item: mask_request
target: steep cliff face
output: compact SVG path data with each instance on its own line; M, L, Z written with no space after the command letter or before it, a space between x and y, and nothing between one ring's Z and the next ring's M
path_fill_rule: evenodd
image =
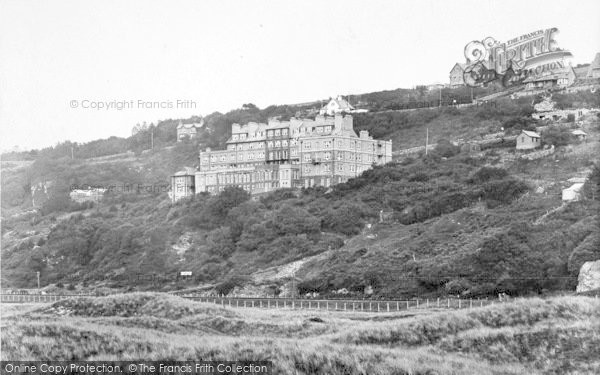
M578 283L576 291L580 293L598 289L600 289L600 260L590 262L585 262L582 266L579 273Z

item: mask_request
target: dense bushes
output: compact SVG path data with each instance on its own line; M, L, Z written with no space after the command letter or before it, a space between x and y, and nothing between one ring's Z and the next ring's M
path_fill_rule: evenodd
M544 145L554 145L555 147L568 145L568 144L573 142L573 136L570 129L559 127L551 127L542 132L542 141Z

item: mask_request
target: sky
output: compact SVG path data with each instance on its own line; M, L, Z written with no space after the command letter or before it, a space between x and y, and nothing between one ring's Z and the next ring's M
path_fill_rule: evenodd
M0 0L0 150L42 148L67 140L82 142L113 136L127 137L136 123L155 123L159 120L225 112L251 102L262 108L272 104L291 104L323 99L338 95L355 94L447 81L454 62L464 62L463 48L469 42L491 36L502 42L536 30L554 27L559 28L558 45L573 52L573 64L589 63L600 49L600 0L584 0L573 3L552 0L452 1L434 0L422 1L386 0L300 1L227 0L211 1L162 1Z

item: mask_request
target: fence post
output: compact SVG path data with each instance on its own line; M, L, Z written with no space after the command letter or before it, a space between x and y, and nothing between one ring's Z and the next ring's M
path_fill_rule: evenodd
M380 302L377 302L377 311L380 312Z
M390 312L390 306L388 301L387 306L387 312Z
M430 300L426 299L426 308L429 308L429 301Z
M339 303L335 302L335 310L339 309L338 308L338 304Z
M397 304L396 308L397 306L397 311L401 310L399 308L399 301L397 301L396 306Z
M472 302L473 302L471 298L470 300L470 307L472 310L473 304Z
M254 308L254 300L250 301L252 302L252 308Z
M447 302L447 308L450 308L450 301L448 297Z
M437 308L441 307L440 306L440 299L438 296L437 301Z
M458 299L458 307L460 310L461 306L461 299Z
M352 310L354 313L355 309L355 304L353 301L352 306Z
M419 306L419 300L417 297L416 303L416 307L418 310Z
M260 300L259 303L259 307L262 308L262 300Z
M483 300L479 299L480 303L480 307L483 307Z

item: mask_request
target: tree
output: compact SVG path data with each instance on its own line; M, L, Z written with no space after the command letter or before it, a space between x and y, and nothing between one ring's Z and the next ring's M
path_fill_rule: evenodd
M216 226L222 224L227 216L230 210L235 207L250 199L250 193L241 188L236 186L227 187L218 195L210 199L208 203L208 214L211 215L211 220L213 220Z
M545 130L542 134L542 140L543 144L548 145L554 145L555 147L567 145L572 142L573 137L569 129L558 127L552 127Z

